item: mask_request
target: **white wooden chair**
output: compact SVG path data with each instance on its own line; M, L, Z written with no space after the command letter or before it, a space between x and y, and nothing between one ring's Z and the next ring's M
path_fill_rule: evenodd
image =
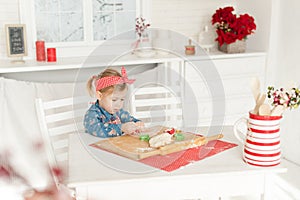
M83 121L84 114L87 109L88 101L88 97L75 97L77 98L69 97L71 98L66 98L48 101L44 101L40 98L36 99L36 109L42 135L44 140L45 148L47 155L50 168L51 167L58 167L64 170L64 172L68 173L68 138L69 134L73 134L83 130L82 119ZM58 184L58 179L53 173L53 177L56 184Z
M174 127L179 128L183 126L183 116L182 109L181 92L179 86L173 87L169 87L161 85L153 84L143 85L143 86L132 89L131 102L130 101L131 109L131 114L135 117L143 121L146 126L150 126L161 125L169 127Z

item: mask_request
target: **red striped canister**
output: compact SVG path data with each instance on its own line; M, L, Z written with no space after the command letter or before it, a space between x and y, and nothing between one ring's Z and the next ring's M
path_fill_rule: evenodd
M273 166L280 164L281 157L280 138L280 122L283 116L264 116L256 115L250 112L249 113L249 118L242 118L237 121L234 125L234 133L237 139L244 145L243 152L243 158L245 162L251 165L266 167ZM246 132L241 130L243 123L247 128Z

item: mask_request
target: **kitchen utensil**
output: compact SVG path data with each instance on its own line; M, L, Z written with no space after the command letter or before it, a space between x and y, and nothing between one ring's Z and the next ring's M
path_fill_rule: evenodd
M160 153L158 154L163 155L165 155L176 152L186 149L203 145L207 144L207 142L214 140L220 139L224 136L222 134L218 134L213 136L207 137L202 137L200 136L193 139L189 141L183 142L174 143L169 145L164 146L159 148Z
M285 108L283 107L285 106L280 105L276 105L278 106L275 106L272 110L270 115L273 116L281 116Z
M261 94L263 95L259 95L259 98L257 102L256 101L256 105L253 111L253 114L258 114L259 108L264 102L266 97L266 94Z
M260 82L258 78L259 77L256 77L252 79L251 83L251 87L252 93L256 103L257 103L260 93Z
M270 116L271 114L271 109L269 105L267 104L263 104L259 107L259 111L258 112L260 116Z

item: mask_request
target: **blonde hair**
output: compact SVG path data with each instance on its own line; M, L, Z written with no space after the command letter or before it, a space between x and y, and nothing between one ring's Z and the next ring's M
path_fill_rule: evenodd
M95 88L95 82L96 84L98 80L104 77L116 76L121 77L123 76L117 71L117 70L109 68L108 68L99 74L95 76L92 76L87 82L87 89L91 97L92 95L92 98L95 94L96 89ZM106 87L98 91L101 92L103 94L111 94L114 90L121 91L125 90L127 87L126 83L122 83L124 84L118 84Z

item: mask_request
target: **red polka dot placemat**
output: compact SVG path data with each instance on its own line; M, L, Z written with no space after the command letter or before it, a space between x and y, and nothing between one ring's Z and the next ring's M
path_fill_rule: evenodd
M206 158L222 152L226 150L234 147L238 145L236 144L227 142L219 140L215 140L209 142L205 145L177 152L162 156L158 155L139 160L139 162L141 162L147 165L166 171L170 172L194 162L205 159Z

